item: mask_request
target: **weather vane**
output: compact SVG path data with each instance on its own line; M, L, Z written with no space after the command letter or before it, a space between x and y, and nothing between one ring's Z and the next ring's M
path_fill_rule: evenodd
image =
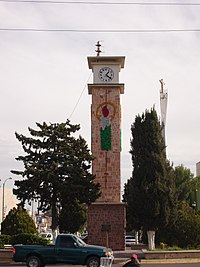
M101 45L99 40L96 45L97 49L97 50L94 51L97 52L97 56L100 56L100 54L102 51L100 49Z

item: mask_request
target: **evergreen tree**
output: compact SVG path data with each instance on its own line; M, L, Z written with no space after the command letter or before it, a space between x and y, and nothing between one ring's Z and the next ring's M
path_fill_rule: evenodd
M197 210L197 198L196 194L200 187L200 177L194 177L190 170L182 165L173 168L172 172L174 176L175 186L178 203L178 217L175 225L170 224L165 227L159 229L157 233L157 239L158 243L162 241L171 246L176 245L176 246L185 247L190 244L190 245L195 247L197 244L197 238L199 241L199 234L194 230L197 226L199 222L199 213ZM195 231L195 239L193 235Z
M62 233L73 233L80 232L84 229L83 228L85 225L87 217L87 211L85 206L80 204L76 201L71 201L71 203L68 203L66 206L64 202L62 206L63 207L60 213L59 222L59 228Z
M147 111L140 116L138 115L131 127L132 138L131 141L131 148L130 152L132 157L132 161L133 169L132 176L125 185L124 197L124 201L127 202L127 219L129 227L131 226L136 230L145 228L150 235L148 240L150 249L155 249L155 232L160 226L164 226L176 219L176 202L174 178L170 173L171 167L169 163L166 159L165 146L161 131L162 129L155 110L154 107L151 111Z
M80 125L71 125L68 119L65 123L48 124L44 122L43 124L35 123L39 129L38 131L28 127L31 137L27 137L21 134L16 133L16 137L22 145L22 147L26 155L15 158L19 161L22 161L24 165L24 171L19 171L13 170L12 173L22 176L23 180L14 181L17 189L13 189L13 192L21 202L24 205L27 200L30 203L32 199L39 199L39 210L45 211L52 210L52 230L55 231L58 225L59 215L59 210L66 208L69 203L76 199L81 203L85 203L88 204L95 201L100 196L100 186L94 182L95 176L90 173L91 163L93 158L89 151L86 141L80 136L75 139L74 134L80 129ZM64 201L65 199L65 206L62 207Z
M26 210L21 207L17 207L19 208L14 208L10 210L8 214L1 224L1 234L10 235L15 235L25 233L31 234L35 234L38 233L36 227L35 223Z
M177 193L178 201L189 201L189 197L191 192L196 189L197 189L197 178L194 178L194 176L191 172L190 169L186 168L182 165L178 166L177 165L174 169L175 180L176 188Z
M188 202L184 201L182 201L179 205L177 220L175 224L173 225L169 225L165 228L161 229L157 232L158 241L160 242L164 242L166 244L170 246L177 246L183 248L199 248L200 240L200 214L196 212L193 208L189 206Z

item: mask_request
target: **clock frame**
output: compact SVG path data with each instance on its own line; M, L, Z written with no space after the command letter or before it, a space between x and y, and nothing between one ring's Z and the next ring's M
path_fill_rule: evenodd
M114 73L113 69L112 69L109 67L104 67L100 68L98 75L100 80L104 82L110 82L112 81L114 77Z

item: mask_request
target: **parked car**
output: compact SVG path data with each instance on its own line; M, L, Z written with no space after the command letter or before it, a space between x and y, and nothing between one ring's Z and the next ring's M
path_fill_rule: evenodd
M131 235L127 235L126 237L125 235L125 244L127 247L131 247L132 245L136 244L136 241L135 237Z

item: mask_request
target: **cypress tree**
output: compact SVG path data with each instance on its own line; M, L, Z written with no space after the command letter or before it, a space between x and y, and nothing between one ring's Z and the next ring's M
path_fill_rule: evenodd
M131 127L132 138L131 141L131 148L130 152L132 157L132 163L133 169L132 176L125 185L124 197L124 201L127 202L127 218L129 227L131 227L137 230L142 229L146 229L149 233L151 230L151 242L149 238L149 248L154 250L155 244L154 238L155 236L155 231L161 226L163 227L176 218L176 204L175 189L173 177L170 176L170 166L166 159L165 146L161 131L162 129L155 110L153 107L150 111L146 110L141 116L137 115L135 121Z

